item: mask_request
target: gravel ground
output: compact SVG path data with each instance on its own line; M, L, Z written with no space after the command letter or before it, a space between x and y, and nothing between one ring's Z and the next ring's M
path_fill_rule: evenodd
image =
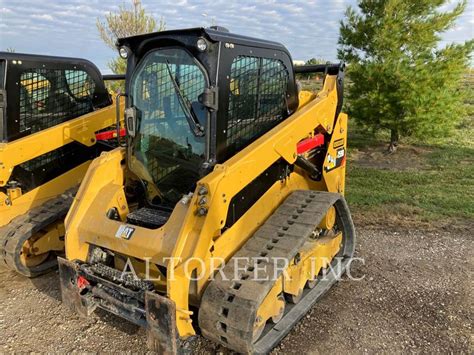
M474 353L473 312L473 282L472 278L474 241L471 228L463 232L444 231L434 232L368 229L358 226L357 254L366 260L365 265L359 264L352 269L354 276L366 276L359 282L344 279L322 299L275 349L274 353L334 353L417 352ZM146 352L145 333L142 329L111 315L99 311L89 319L80 318L61 304L57 272L30 281L2 268L0 275L0 352L139 352ZM195 345L195 353L226 351L201 338Z

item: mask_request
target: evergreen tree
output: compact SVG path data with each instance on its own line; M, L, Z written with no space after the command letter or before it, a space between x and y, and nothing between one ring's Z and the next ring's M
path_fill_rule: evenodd
M319 78L319 74L309 73L305 74L297 74L296 77L297 79L302 80L308 80L316 78ZM314 58L315 57L311 58L305 62L305 65L310 65L323 64L327 63L327 61L322 59Z
M310 59L304 64L308 65L312 65L323 64L328 63L328 61L318 58L314 58L314 57ZM320 73L315 74L315 73L311 74L307 74L307 78L310 79L315 79L320 80L321 76Z
M391 133L390 153L395 151L400 136L430 137L449 133L464 115L463 97L464 93L460 86L462 77L467 70L474 46L472 39L462 44L450 44L440 47L440 34L453 27L457 18L462 14L466 7L466 1L458 2L451 11L441 12L440 7L447 4L450 0L361 0L358 4L358 11L351 7L347 8L345 20L341 21L338 56L348 63L348 74L353 84L349 87L348 102L348 112L362 125L373 130L388 129Z
M98 19L96 24L101 38L107 46L117 52L115 45L118 38L120 38L158 31L165 30L165 23L162 18L158 24L152 15L148 15L142 5L140 0L132 0L132 7L128 7L124 5L119 6L118 12L111 12L105 16L105 22ZM109 68L116 74L121 74L125 73L126 65L126 61L119 56L115 59L111 60L108 64Z
M318 59L313 57L313 58L310 59L306 61L305 65L309 65L324 64L328 62L322 59Z

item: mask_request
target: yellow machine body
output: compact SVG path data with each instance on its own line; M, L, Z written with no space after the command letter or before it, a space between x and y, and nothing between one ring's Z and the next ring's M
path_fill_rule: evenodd
M96 142L95 132L112 127L116 124L116 104L106 107L50 128L7 143L0 143L0 187L6 186L6 193L0 191L0 237L9 238L9 230L20 230L21 226L28 221L22 219L33 217L30 212L48 202L58 198L67 206L69 195L64 199L59 198L65 193L72 194L80 184L92 160L85 162L42 184L24 194L21 187L9 187L7 184L15 167L73 142L77 142L86 146L93 146ZM26 276L31 277L38 276L56 266L55 258L49 252L62 253L64 250L64 220L60 218L51 224L28 236L18 234L17 240L8 239L11 244L18 244L15 249L10 255L4 254L4 262L6 266ZM60 202L57 208L65 208ZM123 99L121 105L122 111L124 104Z
M344 64L293 67L288 50L278 43L241 36L218 27L176 30L118 39L118 47L128 53L126 86L127 98L125 113L127 145L101 154L90 164L65 220L65 258L58 258L62 298L66 306L87 317L98 307L146 328L149 348L160 353L176 353L184 342L190 342L198 334L240 353L268 353L309 309L344 273L354 253L355 232L348 206L344 198L348 117L342 110ZM322 88L316 93L297 90L296 73L325 73ZM326 271L338 269L326 278Z
M201 277L197 283L189 280L192 271L199 275L204 272L208 275L220 265L205 265L197 260L209 263L213 260L228 260L272 213L291 192L297 190L315 190L344 193L345 181L345 163L329 172L324 171L322 180L318 182L312 180L298 167L283 181L276 182L233 226L222 233L230 200L244 187L276 160L283 158L289 163L294 163L297 157L297 143L312 136L315 128L332 135L324 165L329 167L339 148L346 147L348 115L340 113L334 125L337 99L336 76L327 76L323 88L317 95L306 91L300 92L300 106L296 113L222 164L216 165L213 171L198 182L196 191L189 200L185 199L178 203L164 227L154 230L136 226L133 237L128 240L118 237L117 232L124 222L129 210L125 196L124 185L126 170L124 163L126 153L123 147L104 153L93 161L86 174L66 219L66 255L69 260L87 261L90 245L96 245L132 258L135 271L145 271L145 260L152 264L166 266L168 275L160 275L160 280L155 281L157 289L165 292L167 297L176 304L176 324L180 338L196 334L191 319L190 302L199 305L200 296L208 281L208 277ZM200 217L197 212L201 206L199 191L203 186L206 191L208 214ZM121 221L112 220L106 217L106 211L114 207L119 211ZM339 250L339 243L332 243L328 248L328 259ZM296 289L289 283L284 283L283 287Z
M96 142L95 132L112 126L116 123L115 104L80 117L9 143L0 143L0 186L5 186L9 179L14 167L35 158L59 148L74 141L78 142L87 146L93 146ZM13 196L0 192L0 226L6 225L14 218L43 203L48 200L57 196L71 188L79 185L85 173L90 162L87 162L44 184L24 194L16 192Z

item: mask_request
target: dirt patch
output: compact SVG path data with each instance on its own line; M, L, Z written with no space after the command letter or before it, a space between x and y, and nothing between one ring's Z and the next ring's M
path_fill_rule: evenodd
M474 241L471 233L438 232L390 230L380 230L358 225L357 255L365 259L365 264L355 263L351 274L365 278L360 281L350 281L346 278L333 288L297 325L274 351L289 353L341 353L349 351L354 353L375 352L473 353L472 325L474 319L471 298ZM143 353L147 351L144 330L105 312L98 312L88 319L80 318L61 304L57 272L32 280L26 279L8 271L0 270L0 351L7 352L132 352ZM194 353L228 352L201 337L194 345Z
M409 170L419 170L427 167L425 157L433 150L423 147L400 145L395 154L387 154L387 146L379 143L378 145L357 149L350 150L349 157L351 163L358 167L379 169L386 170L402 171Z

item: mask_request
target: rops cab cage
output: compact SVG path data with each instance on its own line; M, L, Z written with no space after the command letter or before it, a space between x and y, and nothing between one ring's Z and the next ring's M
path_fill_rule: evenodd
M97 67L92 63L83 59L1 52L0 53L0 143L9 143L58 125L112 104L112 100L104 84L103 78ZM14 167L10 179L22 183L24 193L58 176L62 173L90 159L96 155L96 147L89 147L73 142Z
M2 95L0 99L0 142L8 142L37 132L111 104L111 100L103 82L101 74L94 64L84 59L57 57L14 53L0 52L0 89Z

